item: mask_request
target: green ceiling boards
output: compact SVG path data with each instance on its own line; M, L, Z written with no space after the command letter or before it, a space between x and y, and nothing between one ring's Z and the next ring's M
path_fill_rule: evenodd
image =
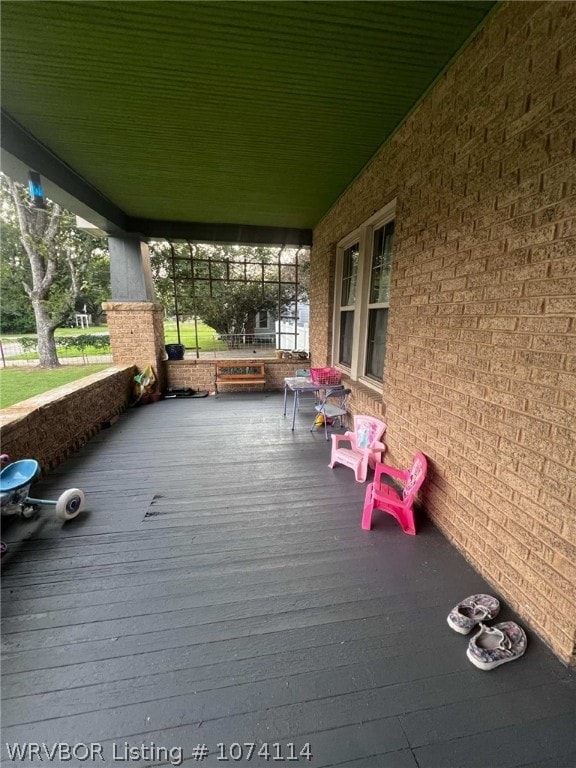
M24 2L5 0L2 4L2 106L17 122L129 216L158 220L308 228L316 223L396 127L488 13L493 2L88 2Z

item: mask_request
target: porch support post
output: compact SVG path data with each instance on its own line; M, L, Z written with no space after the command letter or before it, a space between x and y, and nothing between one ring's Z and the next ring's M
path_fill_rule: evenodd
M127 236L122 237L114 236L108 236L108 242L110 257L110 263L112 294L112 301L154 301L154 292L148 244L137 236Z
M162 387L165 377L163 361L165 357L163 317L163 306L155 301L148 245L137 236L109 236L109 245L112 293L112 299L102 305L107 316L113 360L114 364L135 364L140 369L152 364Z

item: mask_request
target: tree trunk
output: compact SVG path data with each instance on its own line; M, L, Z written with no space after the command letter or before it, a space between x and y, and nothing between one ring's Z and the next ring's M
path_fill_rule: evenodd
M35 317L38 343L39 365L44 368L55 368L61 366L57 354L54 333L55 329L52 327L49 315L42 301L36 299L32 299L32 305Z
M60 322L52 318L46 303L57 272L58 258L57 236L61 225L62 211L59 205L52 203L45 209L36 209L25 200L25 190L10 179L6 179L18 220L22 245L29 259L32 276L31 286L23 282L24 289L31 302L36 322L38 344L39 362L40 367L53 368L60 366L57 354L54 336L54 331ZM76 290L75 275L72 271L72 290Z
M255 335L256 313L252 312L248 315L245 326L245 333L249 335Z

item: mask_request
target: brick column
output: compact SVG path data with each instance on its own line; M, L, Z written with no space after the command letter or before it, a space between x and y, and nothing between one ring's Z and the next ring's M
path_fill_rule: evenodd
M152 364L162 388L165 384L163 310L162 305L154 301L154 291L148 246L138 235L126 234L122 236L109 236L108 241L110 254L111 268L112 299L102 305L107 314L113 360L115 364L134 364L140 369Z
M103 308L107 316L113 360L114 364L134 364L141 369L148 365L152 365L159 379L162 387L164 383L164 366L163 361L165 356L163 318L163 307L160 303L132 301L110 301L103 304Z

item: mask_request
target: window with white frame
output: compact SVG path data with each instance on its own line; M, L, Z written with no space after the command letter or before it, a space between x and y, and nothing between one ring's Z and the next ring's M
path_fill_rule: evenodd
M359 250L359 243L347 247L343 254L341 286L340 316L339 320L340 330L340 337L338 361L344 365L352 365L353 334L355 311L356 291Z
M333 361L347 370L352 378L377 387L383 380L387 330L394 227L395 200L339 243L337 258L334 323L334 338Z

